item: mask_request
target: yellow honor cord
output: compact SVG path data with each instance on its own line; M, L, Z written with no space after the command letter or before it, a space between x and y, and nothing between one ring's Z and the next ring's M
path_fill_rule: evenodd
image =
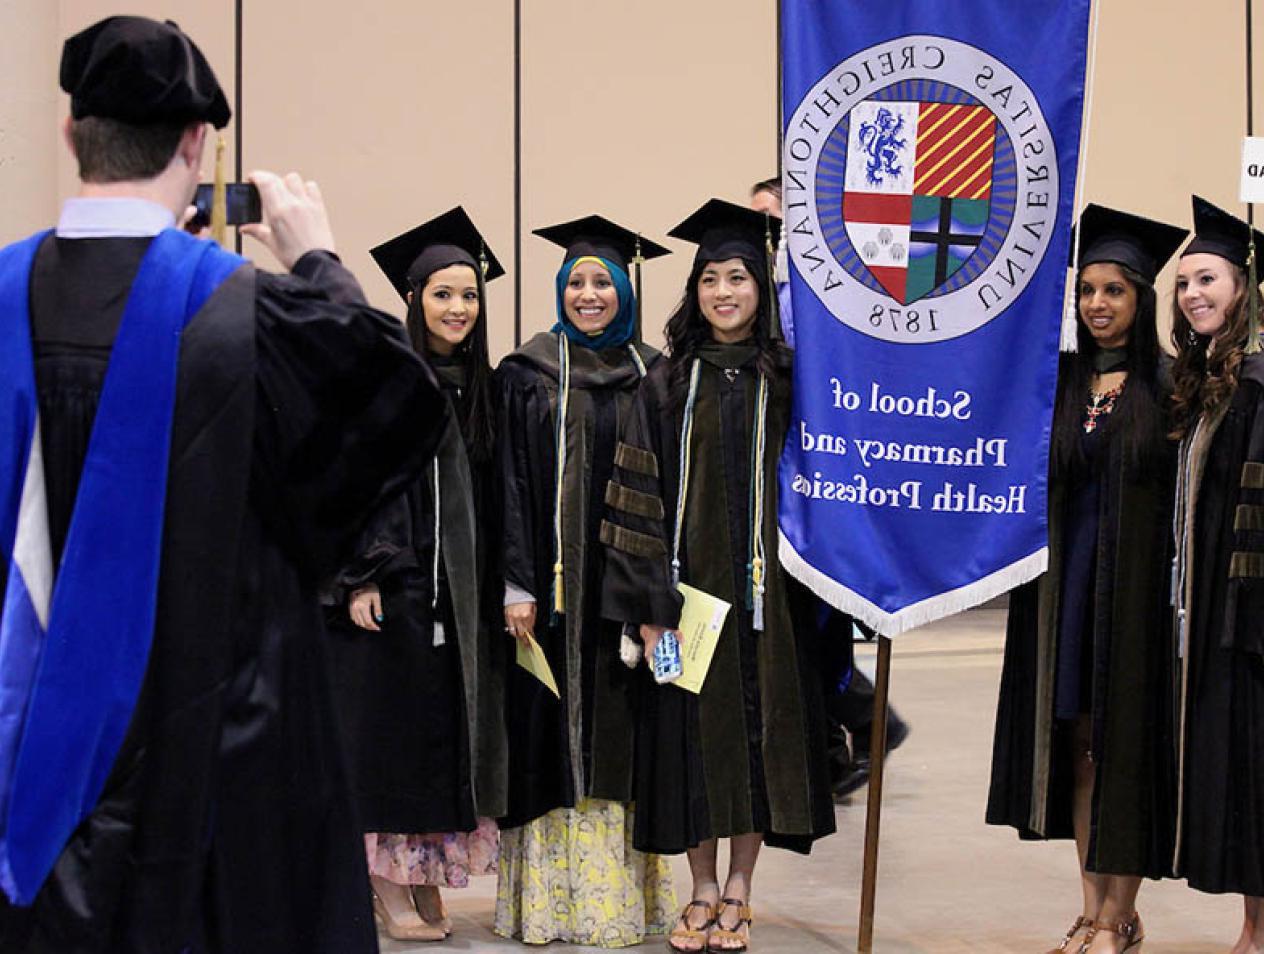
M752 592L753 628L757 631L764 630L764 542L763 533L765 485L764 474L766 442L768 393L768 378L761 372L758 385L755 418L755 443L752 467L753 496L752 531Z
M559 393L557 414L555 486L554 533L555 562L553 566L553 611L559 615L565 613L563 540L563 486L567 460L566 427L570 392L569 372L570 368L569 341L564 333L559 332Z

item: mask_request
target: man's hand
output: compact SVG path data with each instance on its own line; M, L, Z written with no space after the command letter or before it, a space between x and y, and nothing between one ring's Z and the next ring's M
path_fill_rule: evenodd
M318 185L313 181L305 181L296 173L290 173L282 179L273 173L257 170L248 177L260 191L262 222L240 226L240 232L256 239L265 245L288 271L302 256L314 250L335 251L335 245L325 206Z
M507 632L525 646L533 635L536 618L536 603L532 601L509 604L503 608Z
M370 584L353 592L349 601L349 614L351 619L358 627L372 631L380 631L380 624L383 620L381 597L379 589L376 585Z

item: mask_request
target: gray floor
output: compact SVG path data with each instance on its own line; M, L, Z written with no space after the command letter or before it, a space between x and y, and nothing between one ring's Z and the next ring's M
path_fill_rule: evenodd
M1003 611L984 608L897 638L892 669L892 699L914 730L907 743L892 757L887 774L874 950L883 954L1041 952L1051 947L1079 911L1073 848L1067 843L1021 844L1011 832L982 824L1001 649ZM810 858L767 850L761 858L754 889L755 922L752 951L804 954L856 951L865 803L863 791L838 810L838 834L820 843ZM1175 882L1145 884L1138 904L1148 930L1144 954L1218 954L1229 949L1241 925L1241 899L1200 895ZM408 945L384 940L383 952L445 949L474 952L523 950L521 945L495 937L490 931L495 879L481 879L468 890L445 892L456 930L446 945ZM682 858L676 864L678 891L688 892L687 868ZM597 950L552 944L550 954ZM636 949L664 950L667 945L657 939ZM861 655L861 666L873 667L873 651Z

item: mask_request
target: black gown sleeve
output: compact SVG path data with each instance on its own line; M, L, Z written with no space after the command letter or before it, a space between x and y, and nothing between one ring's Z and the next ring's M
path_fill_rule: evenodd
M1244 393L1249 390L1255 397L1254 418L1242 463L1233 516L1233 549L1229 563L1229 574L1221 647L1264 656L1264 386L1254 381L1244 381L1239 387Z
M354 277L327 253L309 253L295 268L322 283L318 286L299 275L259 274L256 302L257 394L255 438L255 491L279 537L298 564L323 580L345 562L364 523L384 502L402 493L433 455L446 422L447 406L434 373L412 352L399 321L364 304Z
M400 573L420 569L413 538L413 519L409 494L402 494L387 502L373 514L360 536L355 548L355 555L339 574L337 583L348 592L371 583L379 585L386 579Z
M504 437L498 420L495 443L488 459L476 463L471 462L476 519L481 624L499 634L503 623L503 605L505 570L504 533L504 508L499 453ZM500 379L493 374L492 383L494 407L498 416L502 405Z
M531 594L539 605L547 602L549 594L541 591L542 584L538 574L537 541L543 528L536 526L536 503L545 491L540 483L546 480L551 484L552 460L544 461L532 448L533 441L548 424L547 398L536 385L530 373L515 367L503 365L497 375L501 401L498 423L498 446L500 477L500 528L503 533L501 567L504 584ZM503 586L497 595L503 598Z
M602 598L602 615L611 620L636 624L646 623L672 627L678 624L683 600L671 581L671 537L675 514L665 512L674 495L665 492L662 427L670 425L671 417L666 414L658 383L662 373L656 373L642 381L616 451L615 468L605 493L606 516L601 525L601 541L607 546Z

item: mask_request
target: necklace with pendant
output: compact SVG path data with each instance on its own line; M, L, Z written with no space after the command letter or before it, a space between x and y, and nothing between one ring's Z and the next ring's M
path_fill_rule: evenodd
M1090 396L1090 402L1086 407L1086 418L1083 425L1085 434L1090 433L1096 430L1101 417L1112 412L1117 399L1122 392L1124 385L1121 381L1119 385L1103 393L1092 392Z

